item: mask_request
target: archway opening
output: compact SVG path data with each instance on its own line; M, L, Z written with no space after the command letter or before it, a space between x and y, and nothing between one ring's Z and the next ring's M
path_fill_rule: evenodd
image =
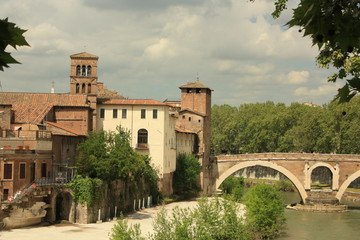
M61 193L59 193L56 198L56 221L61 221L65 220L68 221L70 220L69 215L70 217L70 213L72 202L72 196L69 194L71 193L63 192Z
M229 188L234 188L234 192L231 193L237 195L241 191L239 185L243 184L244 188L242 194L245 194L248 190L248 189L257 184L262 183L274 186L281 194L286 204L301 203L302 199L300 194L298 190L292 181L282 173L272 168L259 165L254 165L256 166L251 166L242 168L236 171L225 179L221 184L219 188L224 192L227 193L229 192Z
M357 209L360 208L360 177L358 177L350 183L346 189L341 197L340 202L342 204L344 204L350 207L357 208Z
M332 185L333 175L331 171L328 167L320 166L313 169L313 171L311 173L311 189L324 190L328 189L332 189Z

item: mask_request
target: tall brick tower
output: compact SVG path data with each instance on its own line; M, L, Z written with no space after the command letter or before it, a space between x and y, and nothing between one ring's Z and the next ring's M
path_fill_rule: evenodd
M96 130L96 107L98 91L99 90L98 85L97 68L98 56L94 55L84 52L81 53L75 54L70 56L71 60L70 79L70 94L86 94L92 111L90 118L92 122L91 123L92 128L90 130Z
M177 123L177 127L192 131L196 133L198 137L198 144L195 148L201 162L202 166L201 186L205 194L209 192L208 185L210 170L210 164L209 159L210 155L211 121L211 97L212 89L205 86L198 80L196 82L187 84L179 87L181 90L181 109Z
M97 88L96 86L98 78L97 75L97 68L98 56L97 56L84 52L76 54L70 56L71 60L70 83L70 94L96 94Z

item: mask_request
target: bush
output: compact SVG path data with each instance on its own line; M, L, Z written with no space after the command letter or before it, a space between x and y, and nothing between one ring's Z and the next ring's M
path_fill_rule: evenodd
M220 189L222 190L224 194L228 195L232 195L233 199L239 202L242 197L244 192L244 178L242 177L236 177L231 175L220 185Z
M198 180L201 168L198 158L193 155L179 154L177 158L176 166L176 170L173 177L173 188L175 193L186 196L193 196L198 194L199 190L198 184Z
M127 220L122 219L118 221L117 222L114 226L111 231L110 240L145 240L145 238L141 237L141 233L140 226L139 224L128 226ZM122 215L121 218L123 218Z
M249 229L253 234L256 239L272 239L279 235L282 231L285 223L284 210L284 203L281 196L275 187L264 184L258 184L250 189L244 197L246 208L246 224Z

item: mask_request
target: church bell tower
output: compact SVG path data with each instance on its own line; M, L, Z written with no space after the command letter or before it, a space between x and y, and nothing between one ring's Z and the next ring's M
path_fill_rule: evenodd
M97 95L97 68L98 56L94 55L84 52L76 54L70 56L71 60L70 83L70 94L78 94Z

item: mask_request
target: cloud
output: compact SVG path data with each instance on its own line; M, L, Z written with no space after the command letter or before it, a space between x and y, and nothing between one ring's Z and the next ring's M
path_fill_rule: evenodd
M284 84L296 85L306 83L308 82L310 73L307 71L291 71L286 75L282 75L278 77L278 81Z
M329 84L318 86L318 87L314 89L310 89L306 87L302 87L298 88L294 91L294 95L296 96L305 97L315 98L313 97L319 98L317 97L325 96L331 94L335 95L337 91L340 87L340 84L338 83L333 84L329 83Z

